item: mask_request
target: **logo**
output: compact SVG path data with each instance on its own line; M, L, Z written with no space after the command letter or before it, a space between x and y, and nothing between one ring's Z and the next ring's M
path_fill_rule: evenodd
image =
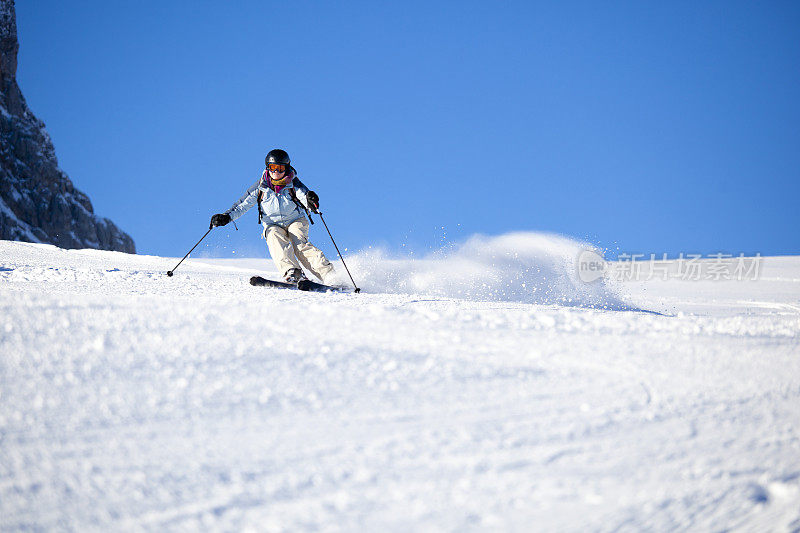
M606 263L602 256L593 250L583 250L579 255L577 259L577 264L578 276L580 280L586 283L591 283L603 277L606 267Z

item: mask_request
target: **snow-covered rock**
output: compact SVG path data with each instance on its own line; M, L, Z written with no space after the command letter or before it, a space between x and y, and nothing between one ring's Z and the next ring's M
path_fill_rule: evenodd
M63 248L93 248L135 253L135 246L131 237L122 231L110 220L96 215L88 196L75 188L66 173L58 167L53 144L42 122L30 111L16 81L17 57L18 47L14 0L0 0L0 239L54 244Z

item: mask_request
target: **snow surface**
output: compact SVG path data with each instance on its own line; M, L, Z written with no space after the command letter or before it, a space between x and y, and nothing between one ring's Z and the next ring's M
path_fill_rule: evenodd
M0 529L295 531L299 530L424 531L800 530L800 257L764 258L759 281L646 281L592 285L575 281L573 256L584 244L553 235L523 234L476 238L447 251L412 261L373 251L347 257L354 276L367 293L319 294L248 286L252 273L276 277L269 260L186 260L171 279L164 274L179 260L90 250L63 250L47 245L0 241Z

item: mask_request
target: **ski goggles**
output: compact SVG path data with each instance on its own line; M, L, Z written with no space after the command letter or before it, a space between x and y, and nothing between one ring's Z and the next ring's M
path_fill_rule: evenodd
M285 172L287 166L283 164L279 164L271 163L267 165L267 169L270 171L281 172Z

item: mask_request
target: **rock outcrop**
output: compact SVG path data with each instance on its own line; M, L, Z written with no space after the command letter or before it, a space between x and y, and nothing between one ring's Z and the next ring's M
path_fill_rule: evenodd
M92 248L135 253L135 245L132 238L117 227L111 220L97 216L87 195L75 188L66 173L59 168L53 144L42 121L35 117L28 107L16 81L18 43L14 0L0 0L0 239L54 244L63 248Z

